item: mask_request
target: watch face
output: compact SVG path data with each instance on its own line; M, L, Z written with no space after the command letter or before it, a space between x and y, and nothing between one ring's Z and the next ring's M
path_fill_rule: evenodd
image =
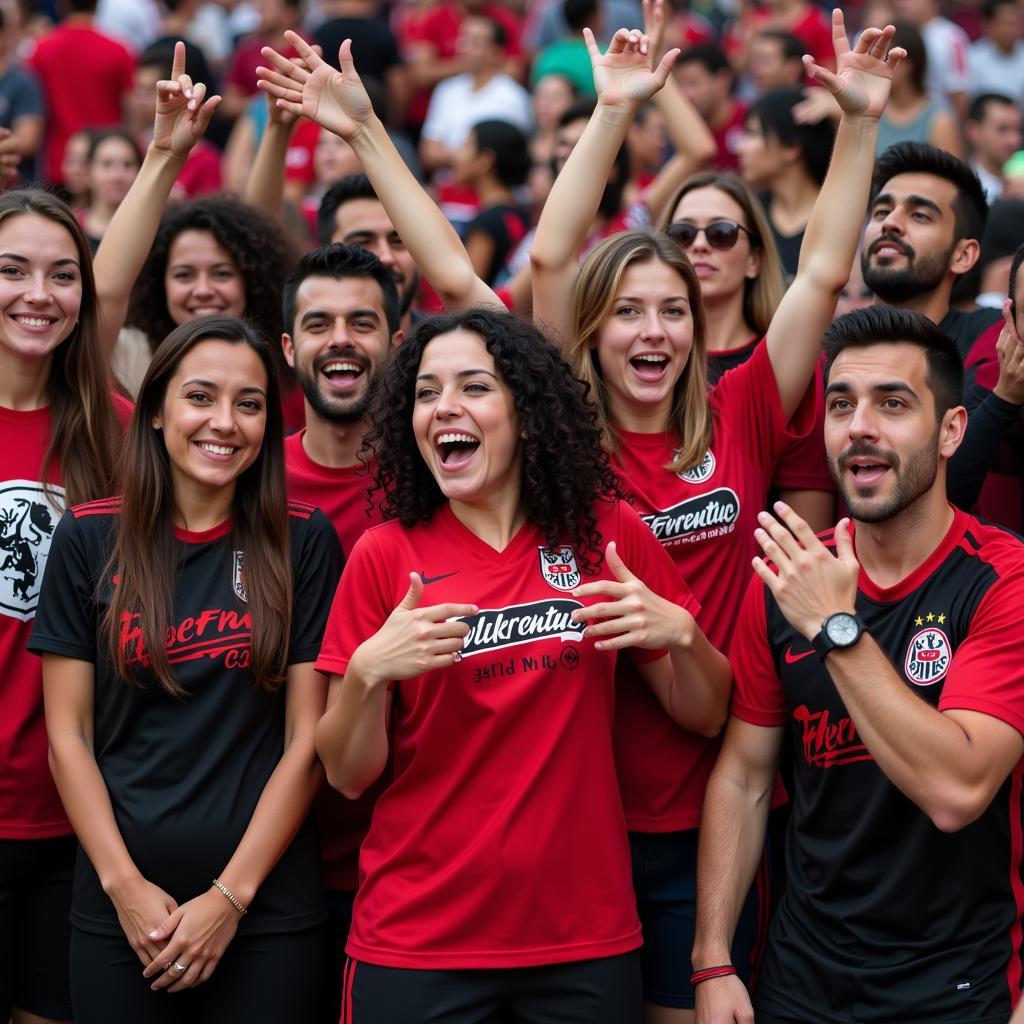
M837 613L829 618L825 625L825 632L831 642L838 647L851 645L858 637L859 629L856 619L851 615L844 613Z

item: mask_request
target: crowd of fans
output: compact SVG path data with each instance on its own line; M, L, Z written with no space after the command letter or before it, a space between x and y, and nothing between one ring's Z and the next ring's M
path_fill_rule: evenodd
M1007 1023L1024 987L1024 681L1019 612L1024 583L1024 0L868 0L831 12L808 0L14 0L0 3L0 564L0 1022L423 1024L634 1024Z

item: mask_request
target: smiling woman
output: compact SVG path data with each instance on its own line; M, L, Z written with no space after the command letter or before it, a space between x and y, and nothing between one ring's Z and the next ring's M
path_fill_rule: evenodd
M332 674L333 703L317 728L317 744L332 786L353 798L379 778L393 745L395 780L378 801L360 857L361 885L354 904L344 1019L360 1024L438 1020L469 1022L501 1016L592 1024L636 1024L640 1015L638 931L610 740L616 651L625 650L666 708L691 727L714 731L724 713L714 696L727 689L728 666L695 625L696 605L654 537L616 492L586 389L537 329L507 314L479 310L427 322L394 353L374 402L367 445L377 452L376 482L388 523L367 530L356 544L332 609L318 668ZM523 910L558 906L558 915Z
M40 665L26 648L54 530L67 505L101 497L113 488L118 429L97 328L97 302L88 245L71 211L51 194L33 191L9 191L0 197L0 562L0 658L4 679L0 718L0 890L11 895L0 900L0 930L17 945L19 956L0 957L0 1020L8 1020L12 1007L47 1019L71 1019L66 963L74 838L48 767Z
M312 732L325 704L326 686L312 666L342 559L335 532L320 511L285 499L282 420L271 344L238 319L205 317L176 328L157 350L145 378L125 443L124 495L74 507L56 531L31 647L41 653L54 777L86 856L77 860L71 968L77 1022L194 1021L197 1008L211 1019L245 1018L259 1023L311 1018L321 984L323 899L315 834L304 822L319 781ZM196 987L195 1001L169 1001L166 993Z

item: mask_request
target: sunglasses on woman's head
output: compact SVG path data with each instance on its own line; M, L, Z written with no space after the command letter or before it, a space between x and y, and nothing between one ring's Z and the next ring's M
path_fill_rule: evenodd
M674 222L666 227L665 233L685 250L694 244L699 233L703 230L708 245L713 249L725 251L735 247L741 232L746 233L753 243L754 237L750 230L734 221L727 219L717 219L702 227L689 222Z

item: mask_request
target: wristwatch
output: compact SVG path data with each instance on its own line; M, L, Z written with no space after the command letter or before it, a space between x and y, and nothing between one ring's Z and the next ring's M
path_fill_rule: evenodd
M820 659L824 659L827 654L836 649L845 649L854 645L859 641L865 630L864 622L859 615L840 612L829 615L824 621L821 630L810 642Z

